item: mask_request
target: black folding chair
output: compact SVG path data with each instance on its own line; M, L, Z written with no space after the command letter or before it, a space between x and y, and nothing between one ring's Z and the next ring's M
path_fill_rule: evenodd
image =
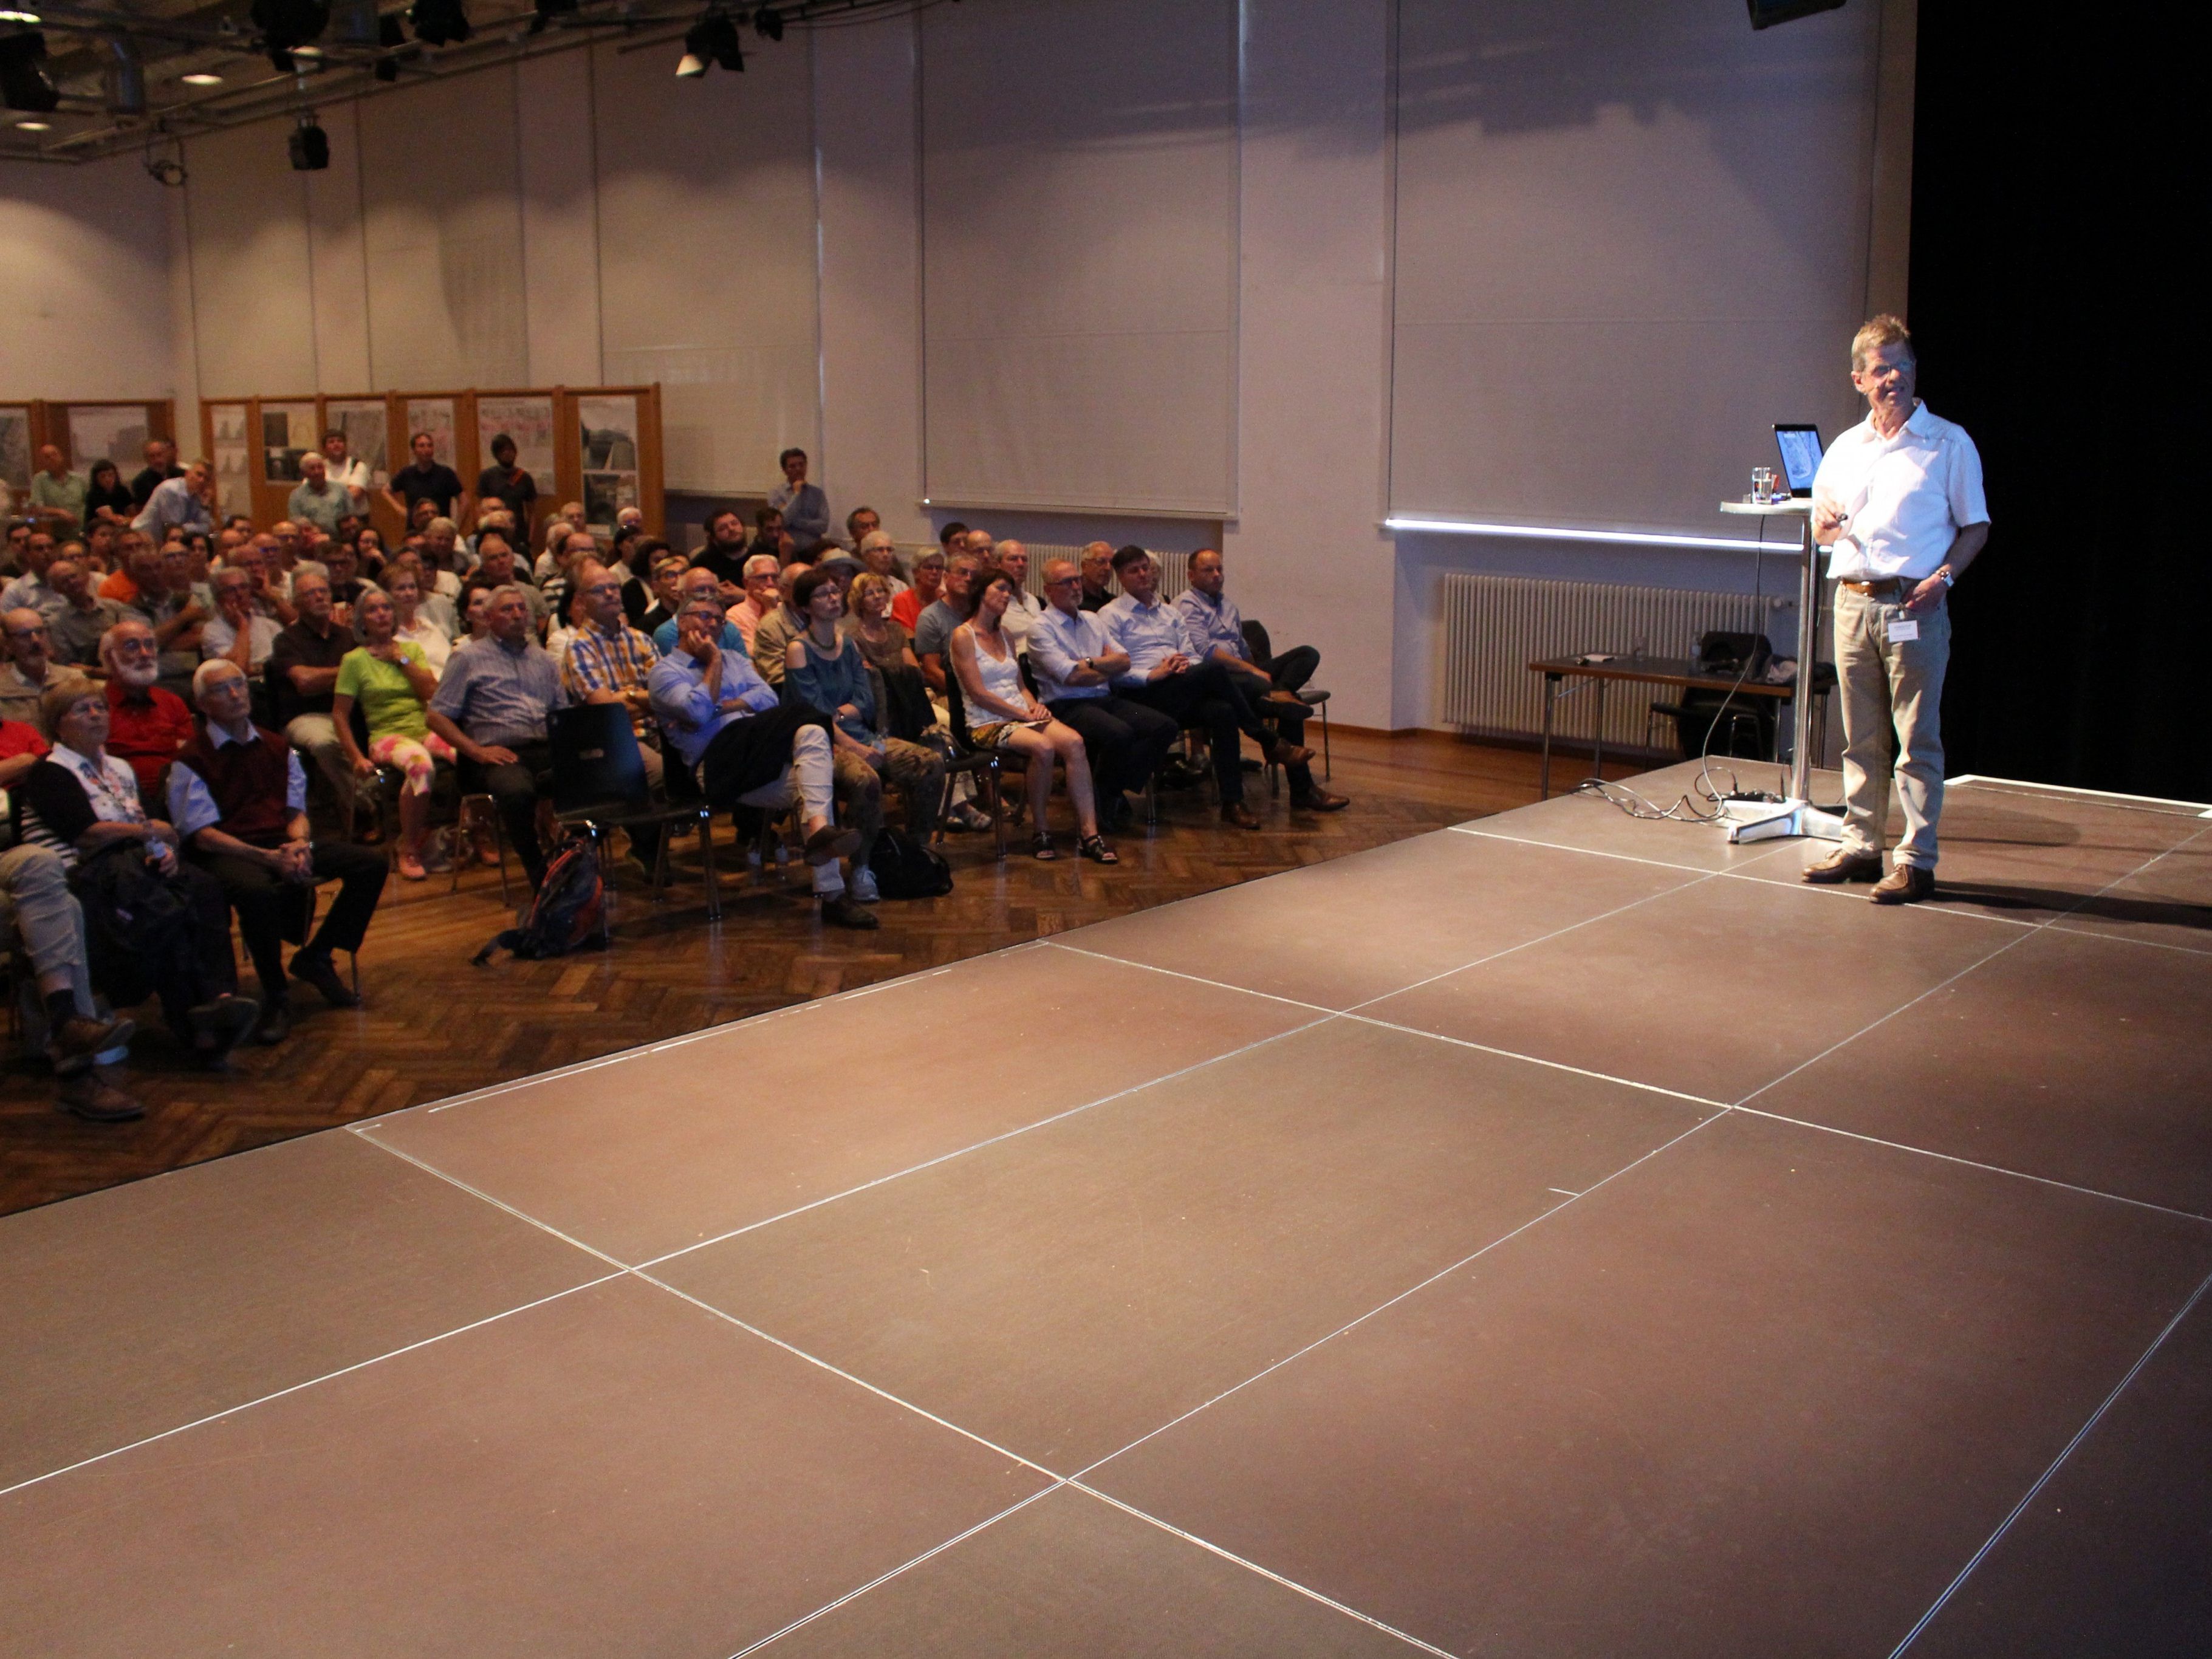
M946 763L947 777L964 772L983 779L987 804L994 822L997 858L1003 862L1008 854L1008 832L1001 800L1002 757L998 750L975 749L969 737L961 687L951 665L948 650L945 678L946 693L951 737L956 753ZM941 842L945 837L944 819L941 815L934 839ZM948 787L945 798L945 810L949 811L953 793Z
M590 835L609 893L614 886L608 859L608 831L687 822L698 825L709 920L720 920L719 885L711 835L711 810L704 801L655 799L627 707L619 703L585 703L553 711L549 732L552 757L552 805L557 822ZM661 835L653 874L653 895L658 902L667 883L670 836ZM605 909L602 908L602 939L611 943Z

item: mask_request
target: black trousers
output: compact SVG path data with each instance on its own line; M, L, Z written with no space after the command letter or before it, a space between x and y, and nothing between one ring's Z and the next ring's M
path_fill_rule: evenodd
M463 756L459 763L458 776L464 793L490 794L508 839L519 854L533 890L542 883L547 864L537 831L537 808L540 789L550 783L551 769L550 744L542 739L518 744L506 744L518 757L515 763L486 767Z
M238 989L236 965L230 943L228 910L219 881L181 858L170 884L193 914L194 924L187 936L171 941L167 948L149 954L141 963L160 1000L166 1023L179 1038L189 1042L191 1034L188 1010Z
M1180 729L1176 720L1148 705L1111 693L1104 697L1064 697L1047 705L1050 713L1083 737L1101 800L1110 801L1119 793L1140 791L1176 740Z
M282 948L285 939L305 943L310 951L359 949L389 874L383 854L351 843L318 843L313 852L313 872L317 882L338 880L341 890L311 939L306 939L306 924L313 905L313 890L259 864L236 855L193 854L192 861L216 878L237 919L240 933L256 971L264 1006L287 999Z
M1249 677L1232 673L1220 663L1210 660L1182 672L1139 686L1125 688L1119 694L1133 702L1170 717L1178 726L1198 726L1207 732L1220 799L1224 805L1242 803L1243 790L1238 734L1249 735L1265 748L1275 736L1262 721L1255 701L1241 683Z
M777 780L790 766L796 732L809 724L828 727L828 715L804 702L788 702L764 713L733 721L715 733L700 761L701 787L708 802L717 808L732 808L739 798Z
M1308 646L1295 647L1275 656L1260 665L1268 670L1273 685L1278 689L1294 692L1304 688L1317 671L1320 657L1317 648Z

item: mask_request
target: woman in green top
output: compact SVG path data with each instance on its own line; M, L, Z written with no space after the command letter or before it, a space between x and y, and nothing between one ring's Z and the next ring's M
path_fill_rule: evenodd
M424 708L438 684L419 644L395 639L396 610L390 597L372 586L363 592L357 606L364 643L343 657L334 690L333 725L356 773L373 776L379 764L396 765L406 776L400 799L402 836L398 866L404 878L422 881L427 873L422 858L427 834L428 805L436 760L454 761L452 748L428 727ZM358 700L371 738L366 754L356 742L350 717Z

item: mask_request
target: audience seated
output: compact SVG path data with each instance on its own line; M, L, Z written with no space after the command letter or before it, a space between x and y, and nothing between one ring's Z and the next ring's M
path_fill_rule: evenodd
M144 1106L118 1086L97 1057L127 1042L136 1029L130 1018L102 1015L92 994L82 908L70 890L67 866L52 849L13 843L12 826L0 823L0 934L28 963L46 1030L45 1051L55 1073L57 1108L90 1122L119 1122L143 1116ZM0 719L0 791L9 790L50 751L43 738L29 725Z
M51 637L48 619L37 610L17 609L0 616L0 629L3 629L7 663L0 667L0 717L39 730L42 726L40 705L47 691L64 680L83 681L85 678L78 668L54 662L51 656Z
M332 952L358 951L387 878L382 855L348 842L310 840L304 770L285 738L252 724L249 681L231 662L204 663L195 675L194 692L201 719L194 740L170 769L167 790L169 814L191 860L214 876L236 916L239 932L258 978L261 1007L252 1036L264 1045L282 1042L291 1029L283 941L305 942L289 963L289 975L313 986L331 1006L349 1009L360 1002L335 971ZM341 889L313 935L307 935L317 882L339 881Z
M73 560L58 559L48 568L47 579L65 603L49 620L52 655L56 662L97 671L100 638L128 613L119 601L99 598L93 590L93 573Z
M866 929L878 926L875 915L850 895L837 861L856 850L860 836L835 823L835 770L828 714L797 702L786 702L759 675L746 655L718 644L720 629L727 625L717 597L710 593L687 599L679 614L676 649L663 655L649 677L653 712L711 805L725 809L742 805L778 809L796 804L821 915L834 925Z
M829 538L831 514L824 491L807 480L808 458L805 450L792 447L781 453L778 463L786 481L768 495L767 505L781 513L785 531L799 547L806 547Z
M933 693L941 699L945 694L946 657L953 631L967 620L981 563L975 556L963 550L946 560L939 597L921 612L915 628L915 651L926 683Z
M886 706L881 712L881 728L894 736L915 741L937 725L908 631L892 617L887 580L872 571L856 576L847 594L847 612L842 629L884 684Z
M854 550L864 569L884 580L892 599L907 591L909 585L902 575L895 543L890 536L878 529L872 529L859 538ZM857 519L862 516L857 513L851 517Z
M1054 759L1065 772L1069 796L1079 823L1078 853L1100 864L1116 864L1119 859L1100 835L1091 779L1083 739L1076 731L1054 719L1024 684L1018 657L1001 623L1014 593L1012 580L1001 572L989 576L977 597L974 615L954 631L950 642L953 672L957 675L971 743L980 750L1000 749L1022 758L1028 769L1027 796L1033 823L1032 854L1039 860L1058 856L1047 823Z
M185 476L183 468L177 465L177 447L167 439L149 439L141 450L145 466L131 478L129 487L133 504L132 518L143 507L155 489L163 482Z
M1203 726L1211 744L1223 823L1243 829L1259 828L1261 820L1243 805L1243 784L1237 733L1251 736L1269 760L1287 767L1310 760L1310 750L1284 741L1261 720L1252 698L1221 664L1210 659L1189 640L1178 611L1158 599L1157 569L1146 550L1131 544L1115 553L1112 568L1123 592L1097 615L1109 639L1130 662L1113 681L1118 691L1182 723Z
M632 582L624 585L625 609L633 624L651 637L665 624L673 621L682 601L681 578L690 566L686 556L668 548L665 543L653 542L648 544L653 550L649 556L649 574L643 584L645 605L632 614Z
M724 508L710 513L704 524L707 540L690 557L691 565L714 573L725 607L738 603L744 593L744 568L747 556L747 540L743 520L734 510Z
M1080 550L1081 609L1087 612L1095 612L1103 609L1116 596L1111 582L1113 548L1104 541L1092 541Z
M797 580L813 567L796 561L785 564L778 574L779 604L756 623L750 655L757 672L772 686L781 686L786 673L789 643L805 629L805 621L791 601Z
M783 600L780 587L781 566L773 555L757 553L748 556L743 563L743 599L726 611L728 620L737 628L749 653L754 647L759 623L780 606Z
M628 625L622 608L622 580L611 568L588 559L578 568L576 603L581 619L561 665L563 684L570 701L579 703L618 703L625 708L638 744L648 785L658 790L663 784L663 757L653 739L649 676L659 655L648 636ZM633 854L649 867L657 858L662 831L658 824L640 824L629 831Z
M996 542L992 552L992 568L1007 575L1012 592L1000 626L1019 653L1026 654L1029 636L1043 609L1036 597L1028 592L1029 555L1025 545L1018 540L1008 539Z
M223 890L212 877L179 859L177 831L169 823L147 816L130 765L106 752L108 708L104 696L87 682L57 685L43 701L44 724L54 733L54 750L24 773L9 791L18 842L47 848L70 871L70 884L83 909L92 984L117 1007L129 1007L156 994L173 1033L205 1065L218 1067L258 1018L258 1005L239 994Z
M862 552L862 544L870 536L882 533L880 516L873 507L860 505L848 514L845 522L846 535L843 544L850 550L858 554Z
M947 558L942 550L930 550L917 556L912 567L912 586L894 597L890 615L911 635L916 630L921 612L940 597Z
M1114 645L1097 616L1080 608L1083 588L1079 566L1066 561L1052 561L1044 571L1048 606L1030 634L1029 659L1036 679L1037 695L1053 716L1083 736L1102 804L1102 818L1108 829L1121 828L1133 816L1126 794L1142 791L1178 737L1180 726L1171 716L1118 692L1113 682L1129 667L1128 657Z
M205 625L216 612L210 587L192 576L191 553L185 547L173 544L160 551L156 574L151 586L143 586L131 607L150 623L159 647L158 678L164 688L180 699L189 691L191 677L201 659L200 647Z
M878 896L869 862L882 823L881 783L886 778L908 793L910 830L924 836L933 831L941 811L945 782L945 759L933 749L885 735L866 660L855 641L840 632L844 605L833 574L818 567L798 579L792 602L808 624L787 648L787 684L801 702L830 714L838 799L847 804L845 819L862 837L854 854L854 896L872 902Z
M531 637L528 605L519 583L493 590L486 600L489 636L454 653L428 710L428 723L460 757L458 769L464 791L489 794L535 890L543 879L546 863L537 826L540 785L551 773L548 723L551 711L568 701L552 658Z
M1192 647L1218 665L1261 702L1263 712L1276 722L1282 738L1291 746L1303 746L1304 728L1310 711L1295 692L1310 680L1320 663L1318 650L1301 646L1275 655L1270 663L1255 663L1243 632L1243 621L1235 603L1226 598L1224 565L1219 551L1204 548L1191 556L1188 567L1188 588L1176 602ZM1340 811L1350 801L1316 785L1307 761L1286 766L1291 806L1301 810L1327 811Z
M82 530L86 513L87 481L70 471L65 456L57 445L41 445L37 451L38 471L31 477L28 495L30 516L57 535L76 534Z
M102 521L111 526L129 524L138 510L129 487L122 482L118 467L112 460L104 458L96 460L88 472L84 501L86 527Z
M470 593L514 585L522 592L533 631L541 635L556 613L545 593L517 574L517 547L507 532L496 527L481 531L477 538L478 564L465 583L459 585L458 598L461 610L466 611ZM569 533L564 526L562 532L563 537Z
M675 648L679 633L678 617L683 607L698 599L710 599L720 604L720 582L712 571L694 564L679 574L678 614L658 624L650 635L656 650L664 657ZM750 653L750 649L736 625L726 617L720 641L723 649Z
M343 833L350 836L356 795L356 775L337 735L333 717L335 688L343 660L356 644L351 631L334 617L329 583L319 565L304 563L295 572L291 598L299 615L296 621L280 631L267 660L272 684L272 717L293 746L306 756L330 785L340 808Z
M204 660L221 659L231 661L252 678L258 678L275 647L282 626L257 604L257 587L262 575L251 563L228 567L214 574L213 583L216 613L203 627L200 650Z
M143 799L157 799L161 781L172 762L190 744L195 734L190 709L179 696L159 684L161 655L154 629L135 616L117 623L102 640L100 655L105 673L109 724L107 750L131 765Z
M415 647L434 678L442 674L453 647L453 639L441 622L434 618L422 593L419 564L400 562L388 573L383 591L393 608L393 638ZM362 604L356 614L365 637L368 594L364 592ZM441 599L447 617L452 616L451 606Z
M373 588L362 596L360 616L362 642L343 658L333 690L332 724L351 770L358 778L374 777L378 765L392 765L404 775L398 805L402 833L397 864L404 880L424 879L428 805L436 760L453 763L458 757L447 741L429 729L424 709L439 686L438 672L418 642L401 637L398 630L398 606L394 596ZM365 751L355 734L351 717L358 705L369 737ZM403 569L394 579L411 597L416 591L414 574Z
M51 567L58 555L58 542L51 532L35 526L18 526L11 535L11 543L21 535L20 572L0 592L0 613L28 608L52 616L64 607L68 602L49 584Z

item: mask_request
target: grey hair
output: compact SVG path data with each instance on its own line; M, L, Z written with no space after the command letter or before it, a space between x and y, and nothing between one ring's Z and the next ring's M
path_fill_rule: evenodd
M191 687L195 705L198 703L212 682L227 672L235 672L242 678L250 678L234 662L225 658L212 658L202 662L194 672Z

